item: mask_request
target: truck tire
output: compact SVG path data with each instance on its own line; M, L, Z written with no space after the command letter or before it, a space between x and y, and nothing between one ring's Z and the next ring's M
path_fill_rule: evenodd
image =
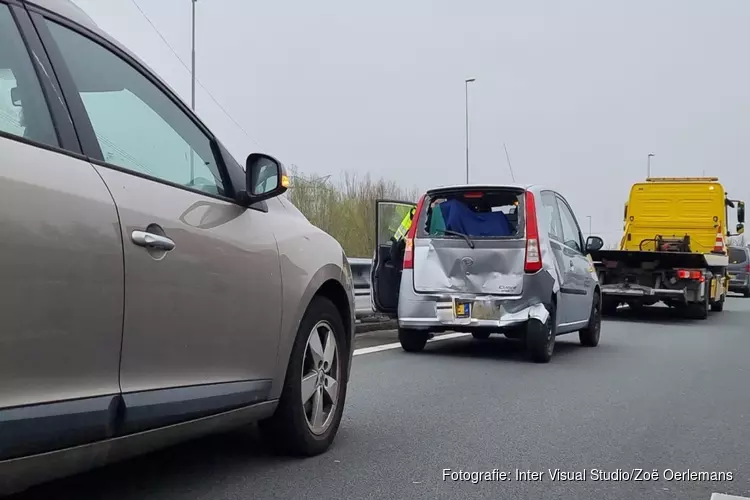
M689 317L693 319L697 319L704 320L708 318L709 311L710 307L710 292L706 292L704 295L704 300L699 303L692 303L688 305L687 312Z
M407 352L419 352L423 350L429 337L429 333L425 331L399 328L398 331L398 338L403 350Z
M595 294L592 303L592 308L587 326L579 331L579 340L581 344L586 347L596 347L598 344L600 339L601 321L601 299L599 294Z
M526 326L526 353L528 358L532 361L538 363L548 363L553 355L556 333L556 309L554 303L546 306L549 313L547 321L545 323L533 318L528 320Z
M602 297L602 312L604 316L613 316L616 314L619 303L616 299L606 297Z
M725 298L725 294L722 294L719 301L713 302L711 305L711 311L716 312L722 312L724 308Z

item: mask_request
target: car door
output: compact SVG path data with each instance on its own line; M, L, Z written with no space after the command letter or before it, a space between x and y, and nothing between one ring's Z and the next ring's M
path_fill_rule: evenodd
M564 265L569 278L566 282L564 293L570 297L571 306L567 322L573 324L587 321L590 315L591 307L591 302L593 298L593 280L591 268L592 263L584 253L584 242L579 225L568 203L561 195L557 194L557 200L562 224Z
M120 393L118 376L123 312L123 257L116 207L104 183L90 163L80 157L80 149L45 53L25 9L0 2L0 281L2 285L0 307L0 460L87 443L111 437Z
M375 215L375 248L371 270L371 294L374 311L393 316L397 315L399 292L403 263L403 255L394 244L394 238L405 217L413 215L416 204L411 202L388 200L377 200Z
M55 69L69 80L67 99L81 103L76 125L91 130L89 155L111 192L118 209L124 249L125 281L125 308L120 381L126 406L125 431L135 431L263 400L268 396L275 367L281 318L281 281L279 256L267 204L255 209L236 204L229 174L230 159L222 156L217 142L190 111L140 63L89 32L76 31L47 19L40 30L48 36L62 67Z
M571 309L576 308L574 294L570 293L574 286L572 282L575 278L571 272L568 253L565 246L560 212L556 194L552 191L541 191L542 206L543 210L539 215L541 224L547 226L550 245L555 261L555 266L559 288L557 318L558 326L567 324L572 320Z

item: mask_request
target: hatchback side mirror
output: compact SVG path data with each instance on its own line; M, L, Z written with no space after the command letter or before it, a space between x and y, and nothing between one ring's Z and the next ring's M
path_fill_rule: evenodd
M255 203L281 195L289 188L289 178L283 165L276 159L268 155L257 153L251 153L246 160L246 186L244 197L248 203Z
M589 236L586 241L586 253L597 251L603 248L604 244L603 239L597 236Z

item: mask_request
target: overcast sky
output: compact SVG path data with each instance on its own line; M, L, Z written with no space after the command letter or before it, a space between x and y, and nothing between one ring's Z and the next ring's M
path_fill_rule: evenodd
M268 152L308 173L337 176L346 171L382 176L421 190L439 185L465 182L464 78L477 78L469 87L471 182L511 182L503 144L507 144L517 183L541 183L557 189L569 199L587 233L587 215L593 215L593 230L611 240L621 236L623 206L631 184L646 177L647 154L653 151L652 176L718 175L732 196L750 200L750 69L746 62L750 38L750 3L746 0L461 0L384 0L366 3L347 0L201 0L197 2L197 78L250 135L246 136L198 86L197 111L241 162L250 151ZM103 28L130 48L174 87L190 103L190 75L130 0L75 0ZM186 63L190 64L190 0L135 0Z

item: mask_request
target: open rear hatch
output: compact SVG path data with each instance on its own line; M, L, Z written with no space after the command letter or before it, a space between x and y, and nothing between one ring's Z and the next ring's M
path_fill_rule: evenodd
M521 295L523 286L525 250L524 190L516 187L473 187L430 190L426 195L419 215L413 247L414 290L419 293L461 293L495 295Z

